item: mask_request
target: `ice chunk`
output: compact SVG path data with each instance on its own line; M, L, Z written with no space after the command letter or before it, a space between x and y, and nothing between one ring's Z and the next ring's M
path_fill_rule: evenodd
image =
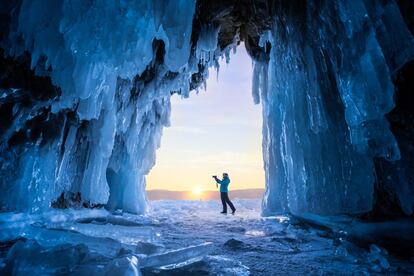
M186 265L198 260L211 252L213 248L213 244L211 242L207 242L202 244L191 246L184 248L169 251L159 254L150 255L141 259L140 262L140 268L149 267L161 267L165 269L177 268L181 266Z
M136 245L142 242L156 242L155 234L152 228L148 227L140 226L136 227L132 226L128 226L107 224L76 223L75 224L71 224L56 226L56 229L64 229L77 232L91 237L101 237L110 238L126 244L134 244Z
M371 251L375 252L380 249L376 246L371 246L372 242L385 247L389 250L400 254L400 253L405 252L414 245L414 239L411 233L414 231L414 225L413 221L404 219L391 221L377 222L366 222L354 219L355 218L344 216L323 216L306 213L305 214L295 215L295 217L312 225L329 229L340 236L363 246L370 246ZM382 249L381 250L385 255L386 253Z
M388 261L379 247L374 244L373 243L370 247L370 253L368 258L369 260L372 264L372 269L377 272L387 271L390 267L390 265Z
M133 256L128 256L130 257L124 257L116 259L115 259L109 264L105 267L104 272L105 270L105 275L112 275L133 276L138 276L142 275L139 269L139 261L137 257Z
M100 254L107 257L114 257L118 255L122 248L127 249L134 251L134 247L122 244L118 242L108 238L100 238L88 236L79 233L68 231L57 230L40 228L38 227L29 227L22 233L22 237L35 240L44 247L51 247L65 244L80 245L82 244L87 246L89 250Z
M34 239L41 245L46 247L50 247L62 244L84 244L92 251L107 256L116 256L120 250L129 250L130 252L142 254L151 254L162 251L165 248L158 242L155 232L147 225L151 223L148 219L137 216L114 216L103 210L60 210L31 215L22 213L22 214L3 213L0 217L0 222L3 226L0 235L0 241L5 242L21 238Z
M0 268L0 271L6 275L36 274L47 274L70 273L76 265L86 261L88 258L89 252L86 246L82 245L61 245L51 248L44 248L34 241L18 241L10 248L4 261L4 267ZM95 259L99 260L99 256L95 256Z

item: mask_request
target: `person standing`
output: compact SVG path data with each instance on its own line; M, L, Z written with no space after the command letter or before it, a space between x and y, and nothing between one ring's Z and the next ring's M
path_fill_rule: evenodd
M230 179L227 173L223 173L223 179L221 180L215 176L213 176L217 184L220 184L220 195L223 207L223 211L220 213L225 214L227 213L227 204L229 205L232 211L232 214L234 214L236 210L236 209L230 200L228 194L228 188L230 181Z

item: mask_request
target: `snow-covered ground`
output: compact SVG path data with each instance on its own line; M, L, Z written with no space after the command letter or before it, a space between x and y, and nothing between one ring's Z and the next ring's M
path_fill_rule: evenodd
M100 275L104 274L119 275L125 272L146 275L256 275L369 274L383 273L400 274L414 274L414 266L410 260L402 261L391 256L383 249L374 245L367 249L360 248L348 242L340 234L333 234L325 230L315 229L286 216L280 216L264 218L260 216L260 200L234 200L237 209L236 216L219 214L221 206L219 201L211 201L151 201L148 216L138 216L125 213L110 213L104 210L53 210L37 215L4 213L0 214L0 253L1 261L0 274L37 275L53 274Z

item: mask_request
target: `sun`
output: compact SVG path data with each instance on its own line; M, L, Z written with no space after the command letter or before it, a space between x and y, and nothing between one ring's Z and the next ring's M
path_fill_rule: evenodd
M192 194L196 196L200 196L203 192L203 191L200 187L196 187L192 190Z

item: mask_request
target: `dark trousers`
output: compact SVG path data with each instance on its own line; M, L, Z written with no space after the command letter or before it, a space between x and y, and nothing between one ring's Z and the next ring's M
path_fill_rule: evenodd
M220 192L222 204L223 206L223 212L227 212L227 207L226 202L229 205L233 212L235 211L235 207L234 206L230 200L227 192Z

